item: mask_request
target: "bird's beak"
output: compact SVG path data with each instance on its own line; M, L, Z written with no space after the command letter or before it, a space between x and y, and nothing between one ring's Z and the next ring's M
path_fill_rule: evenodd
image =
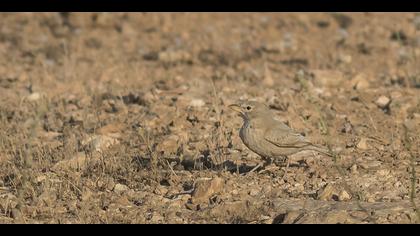
M242 113L241 107L239 105L235 104L232 104L228 106L229 108L239 113Z
M246 114L243 111L240 105L236 104L230 104L232 105L227 106L231 109L237 112L238 113L238 117L239 116L245 120L247 120L248 119Z

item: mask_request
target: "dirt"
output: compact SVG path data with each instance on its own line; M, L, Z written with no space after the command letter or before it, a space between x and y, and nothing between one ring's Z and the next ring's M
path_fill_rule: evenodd
M277 13L175 13L3 13L0 17L0 223L420 223L418 210L419 178L420 110L420 15L412 13ZM301 153L290 156L290 165L287 171L284 163L273 162L262 170L248 172L263 160L244 146L238 135L243 120L226 106L240 99L254 99L268 104L279 118L318 144L330 147L336 155L332 158L315 153Z

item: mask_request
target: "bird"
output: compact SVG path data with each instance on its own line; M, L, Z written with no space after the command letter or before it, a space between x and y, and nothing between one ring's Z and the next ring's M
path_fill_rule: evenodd
M275 118L275 114L265 104L254 101L242 100L228 106L232 110L236 111L243 120L243 124L239 132L239 135L243 143L252 151L261 156L264 160L279 159L283 160L288 156L306 150L319 152L320 153L331 157L332 153L326 148L312 143L304 136L291 128L283 122ZM252 172L261 166L261 163L250 171ZM287 161L286 172L289 165L289 161Z

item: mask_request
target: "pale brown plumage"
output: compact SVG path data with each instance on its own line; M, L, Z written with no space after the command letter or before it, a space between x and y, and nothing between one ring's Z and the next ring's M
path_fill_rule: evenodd
M301 151L308 150L316 151L326 155L331 156L330 152L325 148L321 147L310 142L303 136L292 129L284 123L275 119L272 111L264 104L252 101L242 101L231 105L229 107L239 113L239 114L243 119L244 123L240 131L240 137L245 145L251 150L266 159L269 158L283 158L287 156Z

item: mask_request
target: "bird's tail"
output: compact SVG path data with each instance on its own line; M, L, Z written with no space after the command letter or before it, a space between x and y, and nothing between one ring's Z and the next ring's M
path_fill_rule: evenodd
M333 157L333 153L328 149L324 147L312 144L313 145L308 146L308 149L311 150L315 151L328 156L331 157Z

